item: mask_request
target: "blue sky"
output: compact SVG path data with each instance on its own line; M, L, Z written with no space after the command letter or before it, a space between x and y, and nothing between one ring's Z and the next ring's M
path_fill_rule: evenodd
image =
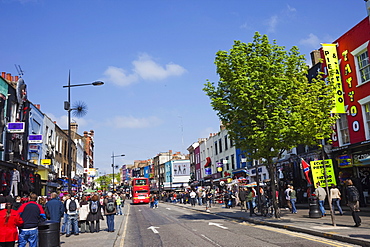
M17 76L16 64L22 67L28 90L28 99L35 104L41 104L41 110L65 129L67 125L67 114L62 105L67 98L67 90L62 86L68 84L68 71L71 70L71 84L87 83L102 79L106 84L97 88L91 86L71 88L71 102L82 101L88 106L88 114L82 118L72 117L79 125L79 132L95 130L95 165L102 172L111 173L112 152L127 155L114 159L117 165L132 164L134 160L144 160L154 157L157 153L171 150L187 153L186 149L200 138L205 138L219 130L219 119L211 107L209 99L202 90L207 79L218 81L214 60L217 50L230 50L235 39L250 43L256 31L268 35L271 42L275 39L278 45L287 47L298 46L301 53L309 60L311 51L320 47L320 43L331 43L367 16L364 0L319 1L273 0L258 1L240 0L171 0L120 1L116 0L66 0L62 1L42 0L0 0L1 17L0 24L1 35L0 44L0 70Z

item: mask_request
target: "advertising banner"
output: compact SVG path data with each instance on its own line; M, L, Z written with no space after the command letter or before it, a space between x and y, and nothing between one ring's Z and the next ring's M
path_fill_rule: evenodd
M331 186L332 184L336 185L335 173L334 172L333 164L331 159L326 159L328 160L324 160L310 161L310 165L312 172L313 179L315 187L316 187L316 183L320 182L320 186L322 187L326 187L326 184L324 174L324 168L326 171L328 186ZM325 168L324 167L325 164Z
M335 105L333 109L332 108L332 113L346 113L344 103L344 95L342 85L342 81L339 66L339 62L336 48L336 44L322 44L323 49L326 63L328 71L328 74L333 82L333 83L335 87Z

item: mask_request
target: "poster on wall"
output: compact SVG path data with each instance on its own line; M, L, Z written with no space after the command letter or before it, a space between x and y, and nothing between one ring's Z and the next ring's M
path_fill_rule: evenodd
M318 187L315 185L319 182L321 187L326 187L326 183L324 174L326 169L327 180L328 186L331 186L332 184L337 185L333 166L333 163L331 159L325 159L327 160L322 160L310 161L310 166L312 170L312 174L313 180L315 187Z
M190 162L174 162L173 165L173 176L190 176Z

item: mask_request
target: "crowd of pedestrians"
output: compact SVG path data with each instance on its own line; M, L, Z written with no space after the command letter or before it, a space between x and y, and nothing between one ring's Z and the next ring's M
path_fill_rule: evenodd
M122 215L122 210L126 197L125 193L115 193L109 192L105 195L97 194L90 195L58 194L54 192L50 194L50 198L43 197L32 193L28 196L14 198L11 196L6 196L0 195L0 247L13 247L17 241L19 247L29 246L34 247L38 246L38 226L47 220L61 223L60 234L65 234L69 238L72 234L77 235L88 232L93 233L100 231L100 221L106 217L108 227L107 232L114 232L114 215Z

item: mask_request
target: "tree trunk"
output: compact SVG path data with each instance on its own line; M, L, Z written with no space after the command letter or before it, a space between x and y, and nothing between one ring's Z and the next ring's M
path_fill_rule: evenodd
M278 210L278 203L276 195L276 186L277 188L276 179L276 174L275 167L272 162L272 160L268 160L268 170L270 178L271 193L271 197L273 205L274 211L274 217L276 218L280 218L280 210Z

